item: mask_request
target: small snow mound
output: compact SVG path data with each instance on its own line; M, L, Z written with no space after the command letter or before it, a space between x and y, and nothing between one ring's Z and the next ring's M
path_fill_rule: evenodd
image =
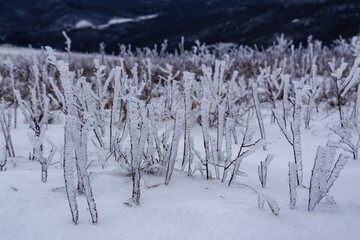
M86 20L80 20L75 24L74 28L76 29L89 28L94 28L94 25L90 22Z

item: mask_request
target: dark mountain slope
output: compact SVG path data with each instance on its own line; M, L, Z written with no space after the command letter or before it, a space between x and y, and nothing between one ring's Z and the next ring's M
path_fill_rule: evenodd
M135 1L121 0L115 1L111 0L41 0L35 1L14 0L10 1L0 1L0 43L9 43L15 45L26 46L30 44L34 47L49 45L59 49L64 47L64 39L61 34L61 30L66 30L73 41L73 49L77 51L98 51L100 42L105 42L107 52L117 51L119 43L131 44L136 47L149 46L162 43L164 39L169 39L169 48L176 47L182 35L192 45L196 38L209 44L220 42L230 42L242 44L249 44L270 45L277 35L283 33L288 37L293 39L295 43L306 41L308 35L312 35L327 44L340 35L344 37L349 37L358 33L360 26L360 1L356 0L291 1L249 0L139 0ZM115 22L124 21L120 24Z

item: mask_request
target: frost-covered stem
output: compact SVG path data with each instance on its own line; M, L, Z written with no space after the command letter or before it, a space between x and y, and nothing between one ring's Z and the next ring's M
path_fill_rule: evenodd
M188 174L190 177L191 173L191 164L190 160L191 150L190 142L191 134L191 106L192 108L191 99L191 92L192 84L194 80L195 76L193 73L185 72L183 73L184 83L184 91L185 113L185 123L184 144L184 152L182 164L181 168L184 170L187 163L188 165Z
M121 84L120 80L121 72L121 68L118 66L116 66L115 69L113 95L112 103L111 107L110 132L110 150L112 150L113 146L111 143L112 143L113 135L113 124L115 123L117 114L116 114L118 109L120 98L120 84ZM121 113L121 109L120 107L120 111Z
M10 68L9 71L10 78L12 91L13 99L14 116L14 129L18 128L17 127L17 102L15 92L15 84L14 69L13 64L14 63L10 62L9 67Z
M225 113L225 109L222 105L218 105L218 125L217 130L216 147L212 148L215 153L213 154L215 166L216 176L218 178L220 178L220 174L218 164L222 162L223 161L222 146L224 135L224 125Z
M236 177L243 159L255 152L255 150L263 146L265 143L262 139L258 139L258 140L253 142L251 141L253 134L254 136L255 131L256 130L251 127L249 127L249 117L247 121L247 126L244 134L242 143L240 147L240 149L237 156L232 162L227 165L229 166L225 166L225 169L229 168L233 163L235 165L234 166L230 179L228 183L228 186L230 186L232 182ZM247 148L246 152L243 148Z
M206 176L208 180L210 178L209 173L208 164L210 161L211 156L210 149L210 145L209 126L209 115L210 103L208 99L209 97L209 90L206 88L203 93L203 97L201 103L201 114L202 124L203 140L205 152L205 158Z
M113 123L114 107L114 96L111 97L111 101L110 116L109 133L109 138L110 152L114 151L113 150L114 141L113 140Z
M104 99L107 93L107 89L110 82L115 71L111 71L109 75L104 84L103 85L102 81L105 75L105 71L106 67L100 64L99 60L95 58L94 62L95 66L95 80L96 92L95 90L96 96L96 101L97 101L95 113L98 127L95 129L99 129L102 137L105 135L105 120L104 111L105 102L106 100Z
M7 114L7 125L6 123L7 139L8 145L11 150L12 157L15 157L15 152L14 150L12 138L10 133L11 127L11 113L10 110Z
M279 80L281 75L282 69L277 67L277 61L276 59L272 70L271 71L271 67L267 67L260 69L260 75L256 78L259 83L262 79L266 78L268 88L270 89L271 103L275 109L276 104L276 100L278 97L281 90L281 84L280 86L278 82ZM271 123L275 123L275 117L272 113L271 119ZM283 80L282 77L281 80Z
M237 156L235 160L234 160L226 166L225 167L224 172L230 167L231 163L235 163L231 176L228 183L228 186L230 186L233 180L235 180L237 173L237 172L246 152L244 153L243 151L245 139L248 131L248 122L246 128L243 138L242 143L240 147L240 149Z
M250 125L250 114L249 112L246 124L246 128L243 136L242 143L239 150L237 157L225 167L224 171L225 170L231 166L234 163L234 167L228 184L229 187L234 179L235 180L238 171L243 159L253 153L254 153L255 149L256 149L263 146L264 142L261 138L257 141L253 142L251 142L251 140L255 132L255 128L254 130ZM244 148L249 148L245 151L244 152Z
M78 179L77 184L77 188L76 188L79 193L83 194L85 193L84 188L83 178L82 180L80 169L78 163L76 166L76 170ZM78 160L77 158L76 160Z
M344 127L342 111L341 102L342 104L342 99L338 85L337 80L335 77L332 77L335 83L335 87L337 100L338 109L340 121L341 127Z
M355 149L355 151L353 151L353 158L354 160L358 160L359 159L358 154L358 149Z
M219 166L217 158L216 145L216 140L214 139L210 139L211 153L212 164L213 164L216 177L216 179L220 179L220 173Z
M146 109L142 103L140 103L141 117L142 121L141 125L141 129L140 136L138 144L140 150L137 157L137 160L136 165L137 163L136 170L137 172L135 177L136 179L134 185L136 185L136 190L134 193L133 198L134 202L139 203L140 195L140 176L141 178L140 171L140 167L144 154L145 150L145 146L148 138L150 127L150 122L146 117Z
M2 159L0 159L0 171L4 171L6 170L5 166L7 162L7 154L5 149L3 149L2 155Z
M138 118L140 117L138 111L138 104L136 100L137 99L131 98L128 103L128 111L129 127L131 150L131 169L133 185L132 197L132 201L137 204L139 204L140 192L140 164L138 164L138 158L140 150L138 144L139 139L138 126L139 122Z
M232 157L232 136L232 131L234 123L233 119L229 118L226 119L225 132L225 138L226 152L226 156L224 166L225 166L223 174L222 182L224 182L226 179L228 171L229 171L227 167L231 161Z
M285 124L286 121L283 115L282 117L279 112L274 109L272 109L273 114L280 129L284 136L291 146L293 146L293 143L292 132L288 132L286 129Z
M215 67L213 83L215 87L216 85L216 93L218 97L220 94L221 86L223 82L225 66L226 66L226 62L224 61L215 60Z
M94 128L93 131L95 135L95 136L97 139L101 147L104 147L104 143L101 137L101 134L100 134L98 129Z
M146 157L149 165L152 165L156 163L155 153L155 149L153 148L155 147L154 140L153 132L150 129L147 141ZM149 121L149 125L151 125L150 119Z
M228 117L234 119L233 109L230 102L230 98L228 95L227 99L227 103L228 113L229 111ZM235 125L234 123L232 131L233 135L232 133L234 139L234 143L237 144L238 144L238 138L237 138Z
M48 175L47 173L48 169L46 165L47 164L41 164L42 169L41 180L42 182L46 183L47 181L47 175Z
M339 142L346 144L349 148L350 149L344 149L344 150L349 152L353 155L353 159L356 160L358 160L358 151L360 147L360 132L358 129L358 140L356 145L351 143L350 140L351 139L343 139Z
M217 160L218 162L222 161L222 154L221 156L222 150L222 146L224 135L224 125L225 113L225 109L223 106L219 105L218 108L218 118L217 137L217 146L216 144Z
M29 138L34 151L34 153L33 158L41 164L42 173L41 180L42 182L46 183L47 179L47 171L50 164L55 153L54 148L50 151L49 155L47 158L42 155L44 155L43 146L44 141L45 137L45 131L47 127L46 125L42 125L41 129L39 130L40 134L36 135L35 133L31 132L28 133Z
M305 129L309 129L310 123L311 115L315 100L315 95L314 93L310 93L309 98L308 108L307 109L305 121Z
M178 150L178 146L182 131L183 127L184 117L184 111L180 109L176 112L176 116L174 128L172 141L170 149L170 157L167 163L167 168L165 181L165 185L169 184L169 182L171 178L174 167L175 161L177 154Z
M47 181L48 173L48 169L56 152L55 147L53 146L50 152L48 157L47 158L43 157L40 162L42 167L42 178L41 176L42 182L46 183Z
M129 128L131 149L131 169L133 185L132 197L132 201L137 205L139 204L140 194L140 177L141 179L140 171L140 167L143 157L145 149L145 145L148 138L150 124L146 117L147 111L145 107L143 102L138 103L138 100L133 97L130 97L128 105L128 112ZM139 131L139 118L141 118L141 128ZM140 113L139 115L138 105L140 105Z
M356 121L360 123L360 83L359 83L357 88L356 101L354 108L354 117Z
M174 74L173 73L173 66L169 65L171 64L166 64L166 69L160 68L160 70L161 70L168 75L166 79L165 77L159 75L160 79L164 80L166 88L165 95L165 110L167 110L171 112L172 108L172 104L173 102L176 83L174 80L178 75L180 73L179 71ZM191 75L191 73L185 72L184 71L184 78L191 78L191 76L185 76L186 75ZM151 62L149 62L150 65L148 66L151 66ZM191 86L191 82L189 82L190 84L190 88ZM186 84L187 83L183 84L186 85ZM188 86L183 86L186 87Z
M21 97L19 92L15 90L15 95L16 95L19 106L26 120L33 132L28 134L31 144L33 147L33 154L32 159L40 162L40 164L46 164L47 160L43 156L44 150L43 145L45 138L45 134L47 127L49 116L49 98L44 94L46 93L40 94L40 86L35 87L37 88L32 88L30 92L30 105L25 102ZM38 72L37 68L34 68L34 73ZM41 179L44 180L44 178Z
M83 112L79 113L76 107L76 96L80 97L75 94L73 80L74 74L69 71L68 63L60 60L57 65L59 70L61 83L64 90L64 94L66 105L66 118L64 142L64 175L66 190L73 219L76 224L78 220L78 208L76 198L76 192L74 184L74 165L77 169L78 173L78 178L83 186L89 209L93 224L96 223L98 218L95 201L93 196L88 173L86 168L87 162L87 148L88 132L93 129L94 121L86 118L86 113Z
M133 165L131 169L132 175L133 188L132 195L132 200L136 205L140 204L139 199L140 201L140 182L141 178L140 167L134 166Z
M214 89L217 96L218 95L219 95L220 84L219 79L220 69L221 61L217 60L215 60L214 72L213 79L212 78L213 82L212 82L213 86L217 89Z
M295 163L291 162L288 163L289 169L289 175L288 173L289 179L289 189L290 201L289 205L291 209L295 209L294 208L296 204L297 196L296 185L297 187L297 166Z
M96 204L93 196L92 189L90 185L90 181L86 166L87 164L87 149L88 133L90 129L90 122L86 122L85 125L81 126L80 130L80 134L79 138L80 142L76 143L78 144L75 150L75 153L76 165L78 169L83 187L84 192L86 197L90 213L92 220L93 223L96 223L98 219L98 215L96 207Z
M245 156L244 154L248 152L242 152L243 144L240 149L239 154L241 151L241 154L237 156L237 157L234 162L235 164L230 178L228 184L229 187L234 179L235 180L238 170L241 164L243 159ZM227 167L231 165L229 163L229 165L225 167L226 169L224 170L227 170Z
M12 140L10 132L11 126L11 117L12 115L10 111L6 112L5 111L5 103L3 100L0 105L0 120L1 130L2 130L5 142L5 148L7 149L9 157L15 157L14 149L13 147Z
M252 95L254 103L255 109L256 114L259 126L261 137L264 140L266 140L265 130L263 120L261 113L259 100L257 91L257 87L255 82L253 82L252 85ZM267 150L266 145L263 146L263 147L264 152L265 151Z
M73 165L75 164L73 158L74 151L74 147L72 137L72 136L68 133L75 129L70 125L74 125L71 119L67 117L65 126L64 139L64 158L63 162L64 176L66 190L69 203L70 210L72 215L72 219L75 224L77 224L78 219L79 215L75 189L74 180L74 174Z
M163 154L163 160L162 164L166 164L168 160L170 155L170 150L169 152L170 145L168 144L168 140L170 137L170 132L171 132L170 128L168 124L165 125L165 130L163 134L162 135L162 140L161 140L163 151L162 156Z
M156 124L153 107L150 103L148 106L149 117L151 124L151 134L154 140L156 149L159 157L159 162L162 163L164 162L164 157L161 149L161 145L158 134Z
M358 152L360 148L360 127L359 123L355 122L355 126L357 131L357 137L358 135L357 142L358 143L352 143L351 138L352 140L352 130L346 131L348 130L343 128L335 129L334 128L334 132L341 138L340 142L341 144L345 144L348 147L343 147L344 150L351 153L353 155L353 159L356 160L358 159Z
M359 82L360 70L360 55L358 54L355 59L352 67L350 68L349 73L345 79L344 78L339 87L341 93L341 97L344 97L347 93L353 86Z
M335 85L336 94L340 120L341 124L341 127L344 127L344 122L343 124L344 119L341 107L342 101L342 100L352 86L358 83L358 81L360 73L360 56L357 56L355 60L353 65L349 71L348 75L345 77L343 77L344 72L348 65L348 64L342 61L342 62L340 66L341 67L335 68L335 60L334 58L332 62L328 62L332 72L331 76L334 81Z
M58 66L60 74L60 80L64 90L64 95L66 102L67 113L66 118L65 128L64 135L64 159L63 163L65 186L68 200L73 222L77 224L78 219L79 215L77 202L76 197L76 192L74 182L74 168L75 164L73 156L78 139L75 134L79 132L76 116L77 113L74 105L75 101L73 90L72 75L69 71L68 63L63 61L59 61Z
M260 182L263 188L267 187L266 186L267 174L267 168L268 166L272 161L274 157L274 155L270 155L270 154L266 157L265 161L260 161L260 165L258 167L258 173Z
M283 95L282 106L283 104L283 114L284 124L285 130L287 127L287 121L289 113L289 102L288 97L289 87L290 75L281 75L282 80L284 84ZM272 115L276 118L275 114Z
M312 50L310 55L311 61L311 74L310 79L311 85L310 83L311 89L308 95L309 95L309 101L307 110L306 114L305 125L305 129L309 129L310 122L311 116L312 111L315 103L315 97L317 93L317 91L315 83L315 79L317 72L316 59L318 58L315 56L313 56L313 52Z
M295 99L293 116L293 120L291 123L292 138L294 158L296 165L297 163L298 169L297 174L297 179L298 185L302 185L303 172L302 167L302 160L301 139L301 128L302 106L302 99L304 91L304 80L303 78L300 82L296 82L294 85L295 91Z

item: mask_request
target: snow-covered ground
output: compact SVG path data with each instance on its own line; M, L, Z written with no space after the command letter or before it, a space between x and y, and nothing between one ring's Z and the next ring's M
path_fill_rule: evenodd
M265 117L265 128L269 142L267 152L260 149L245 159L240 167L248 176L239 176L231 188L217 180L206 180L198 174L188 178L186 173L176 170L169 185L163 185L165 176L142 175L141 205L130 207L123 203L131 197L132 185L131 177L125 175L119 166L110 159L105 170L98 166L90 168L95 177L92 182L93 191L99 215L99 223L92 224L88 211L85 197L80 195L78 199L80 215L78 226L72 223L64 185L63 172L59 163L52 165L49 170L48 182L44 184L40 180L40 164L27 159L31 148L26 134L29 130L26 124L22 124L12 132L13 141L17 157L9 161L5 172L0 172L0 240L21 240L34 239L38 240L75 239L191 239L332 239L360 239L360 162L351 160L347 164L329 194L334 197L337 205L326 205L324 200L311 212L307 212L308 189L298 187L298 198L296 208L291 210L289 206L288 161L293 161L292 149L279 130L277 125L270 123L269 117ZM302 137L304 172L304 185L308 186L317 146L326 144L327 139L338 139L329 129L338 117L335 113L329 116L321 115L316 116L317 121L312 122L310 130L304 130ZM268 168L268 179L266 189L261 188L257 171L260 160L264 160L267 154L274 154L275 158ZM275 199L281 209L279 215L275 216L266 205L263 209L258 209L258 195L256 191ZM47 137L60 147L63 140L63 123L49 125ZM195 127L192 132L195 139L195 145L202 146L201 127ZM233 155L237 154L237 146L233 145ZM61 161L58 153L53 162ZM180 163L182 154L179 150L178 159ZM90 152L94 151L90 144Z

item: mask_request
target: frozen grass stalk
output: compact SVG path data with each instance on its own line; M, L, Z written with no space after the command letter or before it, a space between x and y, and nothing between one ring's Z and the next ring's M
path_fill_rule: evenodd
M210 108L209 95L210 94L209 89L205 88L203 94L203 96L201 102L201 116L202 122L201 120L202 126L203 140L205 152L205 158L206 178L210 180L209 171L209 166L211 156L210 147L209 125L209 112Z
M165 185L168 185L172 175L174 167L175 161L176 155L177 157L178 147L179 142L182 132L183 128L184 116L184 111L180 109L179 109L176 114L176 118L174 127L173 136L171 143L170 152L170 157L167 162L167 168L165 181Z
M184 170L186 165L187 163L188 165L188 175L191 175L191 143L190 145L191 131L192 118L191 111L192 106L191 95L191 90L195 75L193 73L185 72L183 73L184 85L184 91L185 113L185 123L184 144L184 154L182 164L182 170Z
M263 140L266 140L266 136L265 131L263 120L261 113L260 106L259 98L258 97L257 86L255 82L253 82L252 85L252 93L255 109L258 122L260 131L261 137ZM267 150L266 145L263 146L263 147L264 152L265 151Z
M270 163L273 161L274 155L268 154L265 160L266 161L260 161L260 165L258 167L258 173L260 182L263 188L267 187L266 186L267 178L267 169Z
M297 197L297 193L296 189L297 185L297 165L294 163L293 162L289 162L288 164L289 168L289 187L290 203L289 205L291 209L294 209L296 204Z
M64 175L66 190L73 221L76 225L79 215L76 197L76 189L74 183L75 166L77 170L79 180L83 186L86 199L88 204L91 217L93 223L97 223L98 217L95 201L93 197L92 191L88 174L86 167L87 157L87 135L93 124L91 120L87 119L79 119L79 114L75 105L76 101L75 87L73 83L74 74L69 71L68 63L60 60L57 65L60 75L61 84L64 90L64 97L66 105L66 118L64 138Z

